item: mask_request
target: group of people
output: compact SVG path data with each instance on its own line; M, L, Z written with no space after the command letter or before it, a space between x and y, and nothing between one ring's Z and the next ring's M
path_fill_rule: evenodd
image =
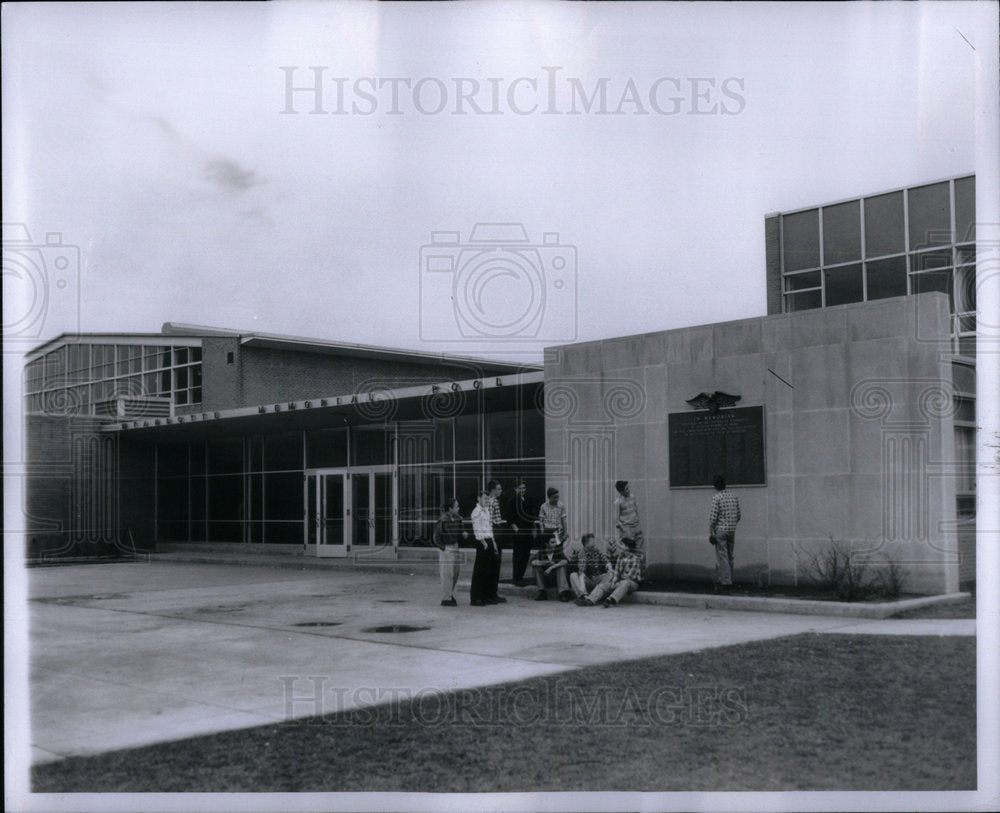
M525 502L526 483L518 481L512 498L501 505L502 485L494 479L481 491L470 517L476 552L470 588L470 604L479 607L507 602L498 592L503 541L513 550L513 582L521 584L528 565L532 566L538 591L536 600L548 600L547 588L555 587L560 601L575 601L578 606L614 607L642 584L645 568L644 538L637 502L626 481L617 481L614 508L616 536L608 540L605 551L598 547L593 533L584 533L579 544L568 551L567 512L556 488L547 488L547 499L535 513ZM741 517L739 501L727 488L723 476L714 477L715 490L709 515L709 538L716 551L716 588L724 592L731 590L735 528ZM454 593L459 579L461 560L460 543L470 538L456 498L446 505L434 529L432 541L439 550L442 606L458 606Z

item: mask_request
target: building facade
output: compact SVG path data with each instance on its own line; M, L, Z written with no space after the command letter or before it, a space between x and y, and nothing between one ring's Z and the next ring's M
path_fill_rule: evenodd
M119 545L126 533L141 546L167 541L242 542L304 546L311 555L336 555L429 546L432 525L446 499L457 495L466 514L474 507L476 491L489 479L525 480L533 497L543 492L544 459L540 369L499 362L167 324L161 334L62 336L31 353L25 368L27 442L34 473L29 479L27 511L34 553L87 553Z
M975 579L975 177L962 177L766 216L767 314L758 318L548 348L543 367L167 323L160 333L60 336L29 353L24 373L28 474L29 555L77 555L164 542L201 542L301 546L309 556L388 555L429 547L431 529L444 501L457 498L466 517L485 483L498 479L508 493L523 479L534 507L555 484L568 508L571 535L614 535L614 482L627 479L639 501L651 574L669 578L711 579L713 551L705 540L712 474L725 474L744 506L737 537L737 576L745 581L793 585L809 579L809 560L825 546L843 542L875 561L899 565L908 592L945 593Z
M712 580L716 552L708 542L712 474L723 474L741 503L743 517L736 532L736 579L747 584L792 585L810 581L812 560L834 544L846 544L880 568L890 559L900 567L906 592L943 593L959 588L954 476L940 476L954 458L953 406L950 363L939 358L940 342L948 339L949 310L945 295L932 293L558 347L547 350L545 370L547 478L566 495L571 537L590 531L605 539L614 534L614 481L627 480L639 503L650 573L666 579ZM737 405L714 412L698 408L701 394L725 393Z
M955 455L947 466L956 483L956 503L962 583L975 581L976 319L976 176L969 175L771 215L765 218L768 314L789 313L936 291L947 296L949 307L949 340L939 351L951 363Z

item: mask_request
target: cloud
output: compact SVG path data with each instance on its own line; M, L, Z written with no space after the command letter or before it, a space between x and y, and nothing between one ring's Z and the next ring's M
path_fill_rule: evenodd
M260 183L255 172L243 168L234 162L224 158L217 158L206 161L203 177L216 183L222 191L231 192L242 192Z
M203 179L213 182L219 191L227 193L241 193L263 182L254 171L246 169L233 160L220 156L208 157L202 148L178 132L170 122L161 116L155 115L146 116L165 137L202 165L202 175Z

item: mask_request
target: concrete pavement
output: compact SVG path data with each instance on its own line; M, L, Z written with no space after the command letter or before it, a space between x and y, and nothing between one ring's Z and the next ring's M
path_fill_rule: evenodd
M36 763L342 710L422 691L445 691L519 680L607 662L685 652L807 632L838 633L975 634L975 621L875 620L818 615L748 612L712 607L676 607L634 603L610 610L578 607L557 601L535 602L513 587L508 603L484 608L469 607L467 590L459 594L459 608L441 608L433 568L413 574L342 567L325 570L223 564L157 562L36 568L28 571L32 759Z

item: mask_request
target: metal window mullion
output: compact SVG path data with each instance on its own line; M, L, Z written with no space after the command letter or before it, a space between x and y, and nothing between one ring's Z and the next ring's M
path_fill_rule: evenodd
M781 299L782 309L782 313L788 312L786 302L784 289L785 267L784 223L785 215L779 215L779 275L782 282L782 294Z
M826 298L825 291L826 287L825 280L826 275L824 235L823 222L823 211L824 207L817 207L818 233L818 257L820 272L821 296L821 308L826 306L825 303Z
M188 541L194 541L192 538L192 510L193 506L192 495L192 463L193 451L192 444L188 443L187 448L188 452L187 457L187 464L186 477L187 487L186 491L187 495L187 520L186 524L188 529L187 538Z
M159 444L154 444L154 484L153 527L154 545L159 539L158 506L159 478L160 480L159 467Z

